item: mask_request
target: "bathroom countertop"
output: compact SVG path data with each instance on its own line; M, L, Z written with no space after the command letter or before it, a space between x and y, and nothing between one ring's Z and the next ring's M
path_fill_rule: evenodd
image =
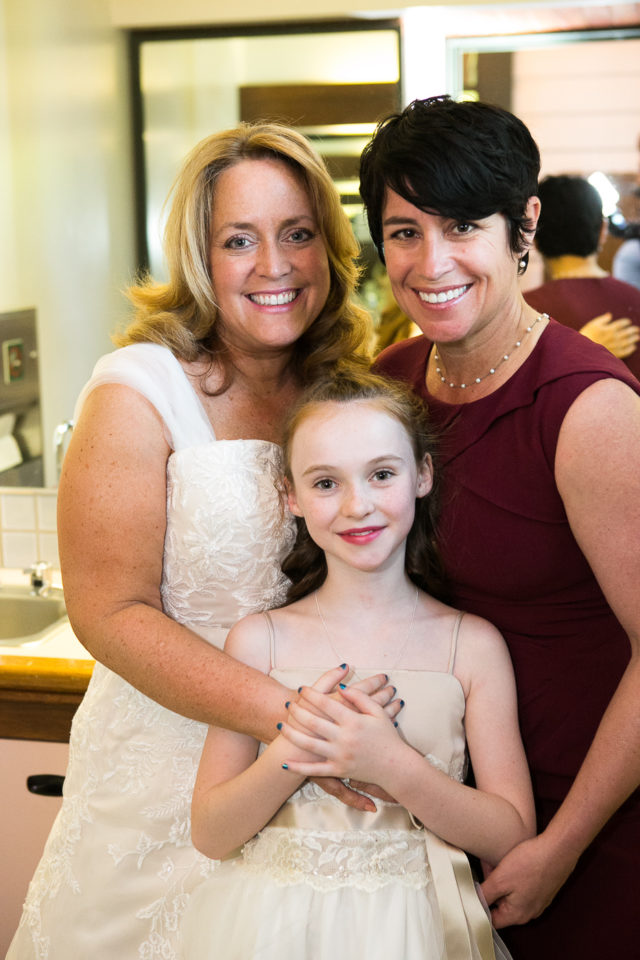
M67 619L56 625L41 638L35 641L18 645L0 642L0 737L14 739L30 739L64 742L68 740L72 718L85 692L92 673L94 661L75 636ZM7 582L6 571L1 580Z

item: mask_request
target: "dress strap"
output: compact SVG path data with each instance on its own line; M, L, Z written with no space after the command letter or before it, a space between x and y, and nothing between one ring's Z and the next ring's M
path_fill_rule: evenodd
M272 619L269 611L264 611L263 614L266 620L269 634L270 658L270 671L275 668L275 631Z
M450 655L447 670L448 673L453 673L455 664L457 649L457 647L460 625L465 612L459 611L456 618L452 632Z

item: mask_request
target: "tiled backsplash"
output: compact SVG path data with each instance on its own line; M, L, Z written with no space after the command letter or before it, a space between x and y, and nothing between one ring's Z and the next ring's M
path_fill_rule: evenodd
M45 561L51 563L54 568L59 568L56 525L56 491L32 488L27 489L9 490L5 489L0 495L0 567L9 568L25 568L37 561Z

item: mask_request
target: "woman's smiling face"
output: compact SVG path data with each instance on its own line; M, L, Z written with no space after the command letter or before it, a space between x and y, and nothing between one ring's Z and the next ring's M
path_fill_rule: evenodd
M231 350L255 354L289 350L320 314L326 302L330 288L330 273L327 253L309 197L302 181L288 165L277 159L242 160L222 172L216 185L211 226L210 267L222 338Z
M429 339L441 343L457 342L471 336L511 310L518 297L517 267L519 257L510 249L507 220L499 213L476 221L459 221L420 209L387 187L382 220L385 260L394 296L401 309L415 322ZM527 215L535 215L537 198L530 198Z

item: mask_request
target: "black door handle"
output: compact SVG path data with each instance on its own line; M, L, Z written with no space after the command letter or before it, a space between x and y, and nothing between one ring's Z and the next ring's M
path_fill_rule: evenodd
M46 774L41 774L37 775L30 775L27 779L27 789L32 793L45 796L62 796L62 789L64 781L64 776L60 775Z

